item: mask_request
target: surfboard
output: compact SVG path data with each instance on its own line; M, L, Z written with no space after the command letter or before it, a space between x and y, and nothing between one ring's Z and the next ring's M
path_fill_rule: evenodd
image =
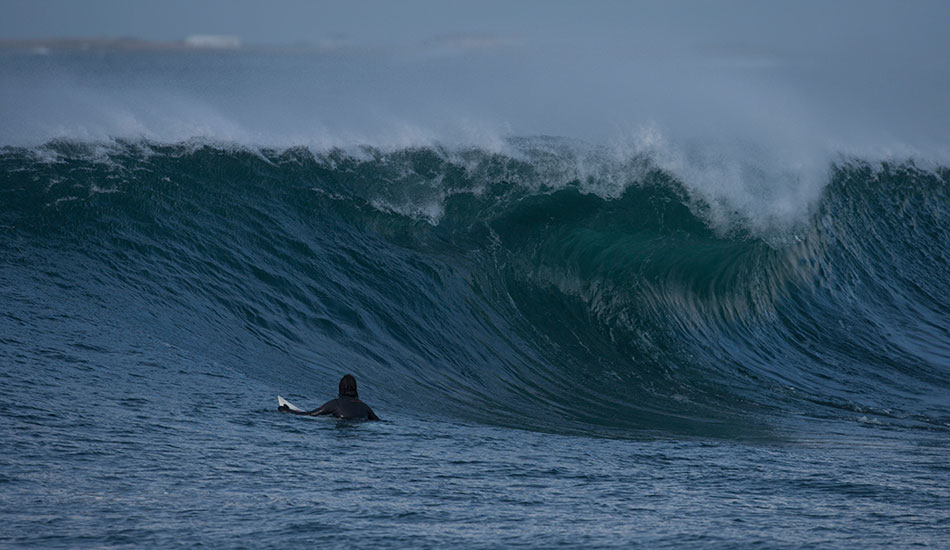
M278 395L277 397L278 401L278 406L285 405L294 411L301 412L305 412L286 400L282 397Z

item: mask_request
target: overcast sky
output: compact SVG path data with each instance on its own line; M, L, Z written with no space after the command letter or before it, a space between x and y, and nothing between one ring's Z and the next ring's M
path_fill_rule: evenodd
M422 126L443 123L447 112L465 120L488 121L500 132L569 134L589 138L655 123L671 132L727 135L732 127L765 135L790 135L800 144L824 140L946 144L950 139L950 32L950 0L834 0L782 2L763 0L600 1L428 0L379 1L249 0L0 0L0 39L126 37L175 42L193 34L237 35L247 45L334 44L344 56L350 47L361 56L329 65L329 53L307 65L281 68L270 62L262 68L208 67L188 78L152 71L154 80L137 87L164 98L183 97L244 122L249 113L264 113L298 95L291 119L300 119L300 112L318 113L321 123L352 128L358 119L385 120L369 106ZM30 70L8 67L2 84L5 117L31 127L50 110L35 98L48 94L53 105L69 105L77 86L64 84L67 75L83 81L90 104L132 87L127 78L113 83L106 73L85 65L54 64L58 72L36 60ZM87 115L92 109L72 109L57 118L59 126L72 116ZM225 90L208 91L219 82L232 82ZM141 117L140 108L126 107L136 121ZM363 134L379 134L367 125ZM210 71L230 71L211 78ZM170 108L167 118L179 116Z
M845 47L852 41L888 43L890 48L918 51L949 44L945 30L950 12L950 1L885 1L867 0L796 2L744 1L570 1L465 1L439 0L388 1L240 0L3 0L0 37L7 39L73 37L133 37L152 40L179 40L196 33L237 35L247 43L313 43L344 38L359 44L403 43L456 34L483 34L513 36L534 40L638 42L668 33L697 42L724 42L804 48L834 46ZM948 49L941 47L934 54L944 56Z

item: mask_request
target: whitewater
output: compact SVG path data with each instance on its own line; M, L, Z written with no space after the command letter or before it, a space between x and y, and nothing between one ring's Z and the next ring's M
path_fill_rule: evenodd
M947 78L879 50L878 61L909 84L855 95L880 79L877 70L833 55L814 66L807 52L725 45L701 49L628 49L623 63L597 64L608 45L546 49L528 36L465 35L397 47L250 48L242 51L87 50L41 51L6 48L0 55L0 359L0 545L25 548L216 547L293 548L320 545L368 547L874 548L950 546L950 175L943 99ZM361 423L280 414L276 395L310 409L330 399L342 374L355 374L362 397L384 421Z

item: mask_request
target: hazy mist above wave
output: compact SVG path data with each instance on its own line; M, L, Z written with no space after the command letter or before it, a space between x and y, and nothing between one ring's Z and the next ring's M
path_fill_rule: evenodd
M198 135L228 140L295 143L484 140L500 135L559 135L600 142L626 141L650 127L679 141L697 138L773 144L784 149L831 148L907 153L944 151L948 142L949 40L940 23L950 12L943 2L849 2L779 5L754 2L601 3L590 6L542 2L510 6L500 3L356 3L349 7L287 3L264 7L247 3L205 2L189 6L137 5L100 1L79 9L67 2L55 7L63 17L39 20L35 9L15 5L1 28L5 36L65 34L74 36L137 35L155 39L177 38L201 30L235 34L248 43L308 42L327 46L289 60L278 55L249 59L202 57L128 59L106 55L95 59L53 51L41 58L2 59L2 142L41 140L59 134L90 138L135 135L172 140Z

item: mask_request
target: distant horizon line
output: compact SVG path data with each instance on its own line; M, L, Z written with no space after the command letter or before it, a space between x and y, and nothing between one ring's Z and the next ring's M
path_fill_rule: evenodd
M38 51L34 53L50 53L55 50L82 51L98 50L145 51L187 51L202 50L225 51L269 50L322 51L352 46L351 42L343 40L324 40L317 42L301 40L284 43L245 43L238 35L230 34L196 33L177 40L157 40L128 36L111 37L107 36L79 36L15 39L0 39L0 50L46 50L46 52Z

